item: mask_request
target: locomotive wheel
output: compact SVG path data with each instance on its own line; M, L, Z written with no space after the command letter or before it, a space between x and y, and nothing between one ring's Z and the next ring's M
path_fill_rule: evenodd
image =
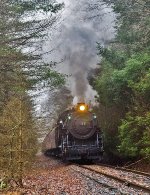
M103 159L103 156L99 156L101 157L97 157L99 158L93 161L95 163L102 163Z
M63 162L66 162L67 153L67 149L65 147L64 150L62 152L62 156Z
M62 157L63 162L64 162L68 161L66 159L66 154L64 153L63 152Z

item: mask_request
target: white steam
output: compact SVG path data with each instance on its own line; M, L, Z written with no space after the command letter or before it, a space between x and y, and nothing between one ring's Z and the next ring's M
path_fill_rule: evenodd
M84 99L86 102L90 101L94 102L94 97L96 93L89 85L87 78L88 73L90 72L91 68L95 68L98 61L97 53L96 48L96 42L106 45L114 36L114 32L115 16L113 13L111 8L102 1L96 0L95 1L91 0L64 0L64 3L66 3L66 8L62 14L61 21L57 22L56 28L53 32L54 36L52 36L50 41L47 41L43 48L46 52L57 46L55 52L50 55L45 55L44 58L47 62L52 61L50 60L58 61L62 59L65 59L61 66L59 69L60 72L71 75L68 81L68 85L74 98L75 96L74 102Z

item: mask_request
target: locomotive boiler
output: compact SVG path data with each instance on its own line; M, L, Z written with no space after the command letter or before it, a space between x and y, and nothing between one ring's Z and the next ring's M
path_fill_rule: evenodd
M102 132L98 124L97 118L94 112L89 111L88 105L84 103L78 103L74 108L64 111L60 116L57 122L57 126L47 135L43 143L45 153L51 155L59 156L66 160L88 159L101 159L103 154L103 141Z

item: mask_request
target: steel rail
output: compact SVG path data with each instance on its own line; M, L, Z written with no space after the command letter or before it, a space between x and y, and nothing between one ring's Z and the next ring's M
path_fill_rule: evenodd
M85 165L74 165L82 168L83 168L96 173L99 174L101 174L109 178L119 181L119 182L124 184L125 185L129 187L132 187L136 189L141 190L147 193L150 193L150 187L145 186L143 185L137 184L133 182L129 181L125 179L123 179L119 177L106 173L96 170L94 168L83 166Z
M96 179L95 178L83 173L80 171L73 168L70 169L72 169L80 174L85 177L91 180L104 187L105 188L109 189L110 190L120 191L119 192L121 191L115 187L113 187ZM81 165L71 164L78 167ZM89 194L93 195L94 194L88 191ZM122 191L121 194L123 195ZM103 192L105 191L103 190L102 190Z
M150 177L150 173L142 172L137 170L124 168L125 167L115 166L110 165L99 163L94 165L99 165L105 167L112 168L118 170L126 171L127 172L131 172L136 174L145 176Z

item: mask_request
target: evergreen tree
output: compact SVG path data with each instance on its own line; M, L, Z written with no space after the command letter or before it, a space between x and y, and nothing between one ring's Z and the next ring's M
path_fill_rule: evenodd
M45 64L41 59L42 54L36 54L29 49L34 45L36 46L40 44L39 40L43 38L46 34L46 28L52 27L57 18L55 15L63 6L63 4L59 4L51 1L23 1L1 0L0 9L0 86L0 144L1 148L0 155L0 171L2 172L0 181L7 183L13 179L18 185L22 186L22 178L24 171L34 159L37 149L37 138L34 121L32 114L33 106L29 96L28 97L27 90L30 89L36 82L42 82L48 86L48 87L55 88L60 85L64 84L66 78L52 69L53 64ZM23 17L26 13L26 17L31 16L31 13L42 11L50 15L45 20L41 19L37 20L23 20ZM27 47L30 52L24 53L21 51Z
M149 78L150 70L150 50L149 46L150 40L149 32L150 27L149 14L149 1L140 0L130 1L128 0L124 1L118 0L116 1L112 1L114 10L118 14L116 28L117 32L116 37L112 44L108 48L104 48L98 45L99 54L103 57L101 63L101 71L95 81L94 87L97 91L99 95L98 100L101 104L110 109L110 107L114 108L114 113L112 110L112 119L115 111L118 113L115 126L111 126L112 120L107 121L108 125L115 129L114 131L115 141L114 153L118 152L124 156L127 157L139 158L143 156L148 158L150 155L149 146L150 148L150 125L149 121L150 107L150 82ZM106 140L110 140L108 147L114 144L114 140L111 141L112 131L106 127L107 136Z

